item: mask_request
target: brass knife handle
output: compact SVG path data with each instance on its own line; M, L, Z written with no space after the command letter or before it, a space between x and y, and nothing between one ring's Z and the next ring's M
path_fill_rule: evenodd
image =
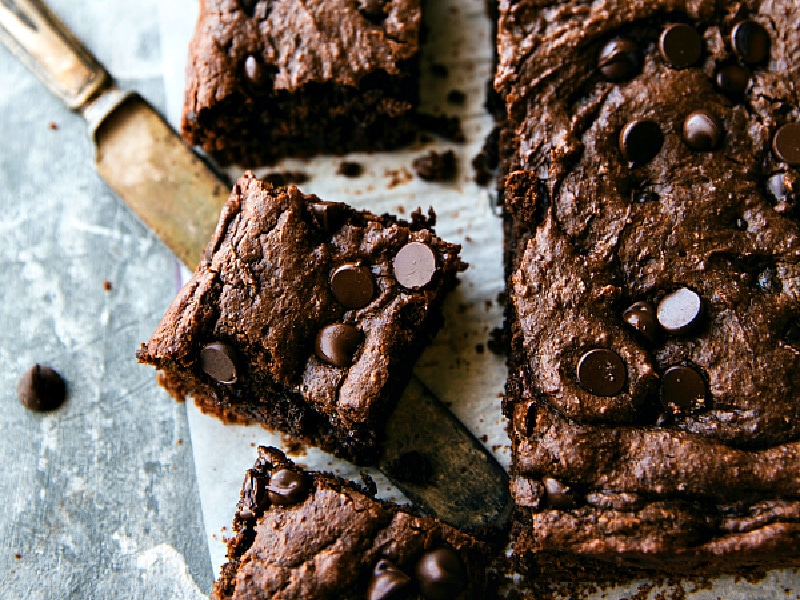
M0 39L46 86L52 93L63 101L72 110L81 111L112 79L105 69L41 0L0 0Z

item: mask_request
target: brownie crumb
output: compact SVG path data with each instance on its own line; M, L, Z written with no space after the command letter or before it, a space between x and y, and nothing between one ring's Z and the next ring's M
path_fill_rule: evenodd
M508 345L507 336L505 329L501 327L497 327L491 331L489 340L487 342L487 348L494 354L501 356L506 354Z
M457 172L457 162L455 153L452 149L441 153L432 150L432 151L413 160L412 165L415 171L420 178L427 181L449 181L454 180Z
M485 140L480 152L472 159L472 166L475 172L475 182L481 186L485 186L489 184L495 176L500 162L499 150L500 128L495 126Z
M466 101L466 95L463 91L454 89L448 92L446 99L449 104L460 106L464 105Z
M427 132L453 142L462 143L466 140L462 129L460 120L458 117L442 115L434 115L421 113L417 115L417 124L419 129L422 133Z
M337 175L344 176L350 178L359 178L363 173L364 169L361 163L353 161L341 161L337 170Z
M112 282L108 280L104 280L103 285L103 289L108 292L112 291L113 287Z
M48 127L51 131L55 131L59 129L59 127L57 123L52 121L48 123Z

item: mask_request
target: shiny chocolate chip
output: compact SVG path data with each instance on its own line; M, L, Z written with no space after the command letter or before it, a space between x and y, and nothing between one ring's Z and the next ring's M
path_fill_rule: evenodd
M315 227L326 233L332 233L340 228L344 223L352 211L345 203L325 201L319 201L308 204L308 209L310 213L312 222Z
M349 367L352 363L355 352L363 337L361 332L353 326L341 323L335 323L324 327L318 334L316 340L316 354L321 360L338 367Z
M710 150L718 146L723 135L723 128L721 123L717 116L706 110L697 110L686 116L683 125L683 138L685 142L691 149L699 151Z
M689 330L699 322L702 311L702 302L700 296L693 290L684 287L676 290L663 297L658 304L656 311L658 321L663 329L671 333L683 333Z
M241 499L238 505L240 518L247 519L258 517L263 511L268 504L269 500L267 491L268 479L254 470L250 469L246 473L244 481L242 486Z
M366 266L353 263L348 263L338 267L332 274L330 280L331 291L338 302L348 308L359 308L368 304L374 298L374 280L371 270Z
M223 384L235 384L238 378L238 370L237 366L238 360L236 350L230 345L223 342L213 342L206 345L200 352L200 365L203 371L218 383Z
M424 598L428 600L451 600L456 598L467 585L467 574L465 565L456 551L446 546L435 550L429 550L422 555L417 563L415 570L420 590Z
M674 68L679 69L689 67L698 61L702 52L702 39L695 28L685 23L675 23L668 26L663 30L659 40L659 50L664 60Z
M737 96L744 94L749 84L751 76L750 70L745 66L734 64L730 64L720 68L716 74L716 85L724 93Z
M800 122L791 122L780 127L773 137L772 148L774 155L780 160L794 166L800 166Z
M411 578L398 568L391 561L384 559L378 561L373 570L372 578L369 585L367 595L367 600L394 600L399 599L402 593L410 588Z
M770 44L770 36L764 27L755 21L751 20L744 20L737 23L733 28L730 35L731 43L734 52L741 61L747 64L758 64L764 62L767 58L769 54Z
M393 264L395 277L402 286L411 289L420 289L431 282L436 272L436 257L433 251L427 244L420 242L409 242L399 250L394 259Z
M272 504L281 506L297 504L305 499L310 489L309 477L303 473L287 469L281 469L273 473L266 488L268 499Z
M625 323L632 327L637 333L651 343L653 343L657 340L659 332L659 326L655 310L651 304L645 301L641 301L633 304L624 311L622 316Z
M706 408L707 388L704 378L695 368L684 365L676 365L671 367L661 376L661 403L665 410L674 415L689 414Z
M638 46L630 40L625 38L616 38L607 42L601 50L598 59L598 68L604 77L612 81L621 81L632 78L640 70L641 62Z
M577 368L577 381L586 391L599 396L615 396L623 390L626 383L627 373L625 363L618 354L609 349L597 348L587 352L580 358Z
M45 365L35 364L18 379L17 390L17 396L22 405L31 411L44 412L54 410L63 404L66 397L66 385L60 374L52 368Z
M659 126L655 121L644 119L637 119L627 123L622 129L619 136L619 147L624 157L629 161L640 164L650 161L657 155L664 141L664 137Z

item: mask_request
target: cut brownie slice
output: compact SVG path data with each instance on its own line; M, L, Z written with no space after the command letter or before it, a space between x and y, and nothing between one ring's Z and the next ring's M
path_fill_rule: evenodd
M272 163L280 157L363 150L391 149L414 139L414 115L418 102L418 60L421 17L420 0L204 0L190 47L182 125L183 135L190 144L201 147L223 164L237 163L249 167Z
M483 543L435 519L417 516L393 504L375 499L370 491L330 474L303 471L278 450L261 446L254 466L246 474L233 525L235 536L228 541L228 562L222 568L211 597L215 599L286 599L313 598L385 600L395 599L483 600L489 551Z
M441 324L443 298L457 283L457 273L467 267L459 258L460 246L441 241L432 230L434 215L415 212L410 222L355 210L342 203L325 202L294 187L275 188L247 173L237 182L221 214L217 229L196 272L180 291L149 342L140 347L138 359L159 368L161 384L180 400L192 395L202 410L230 422L257 422L309 439L345 458L364 464L375 459L384 420L401 392L417 357Z
M506 100L508 127L503 136L510 308L511 358L505 406L513 449L512 488L517 505L513 535L515 556L532 575L545 569L587 570L592 578L606 574L612 565L685 573L796 565L800 552L800 243L797 145L800 5L791 0L720 3L714 0L597 3L520 0L500 2L498 90Z

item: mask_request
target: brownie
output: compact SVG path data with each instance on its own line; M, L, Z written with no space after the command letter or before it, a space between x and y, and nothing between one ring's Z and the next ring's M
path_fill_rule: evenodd
M421 16L420 0L203 0L194 36L190 44L182 124L183 137L192 145L200 147L223 164L236 163L250 168L274 162L281 157L395 148L411 141L415 136L414 122L418 99L418 71Z
M679 573L713 573L796 565L800 555L800 235L799 179L800 115L796 85L800 68L800 6L792 0L725 2L711 0L590 3L505 0L499 5L497 90L505 101L507 122L501 136L509 305L510 367L504 404L512 446L511 488L517 503L512 534L515 559L531 579L542 573L603 578L615 567Z
M240 178L222 210L217 228L195 273L178 293L149 342L141 345L137 358L158 368L160 383L179 400L192 396L201 409L228 422L255 422L306 439L357 463L370 463L377 457L384 419L403 390L415 360L442 323L442 306L445 296L457 283L457 273L467 267L459 258L460 246L443 241L433 233L434 213L413 212L410 222L376 215L303 193L296 187L275 187L247 173Z
M233 524L235 535L228 542L228 562L222 568L211 595L212 599L293 599L297 598L379 600L399 599L484 600L488 549L482 542L432 518L421 517L392 503L377 500L370 490L331 474L304 471L277 449L262 446L253 468L247 471Z

